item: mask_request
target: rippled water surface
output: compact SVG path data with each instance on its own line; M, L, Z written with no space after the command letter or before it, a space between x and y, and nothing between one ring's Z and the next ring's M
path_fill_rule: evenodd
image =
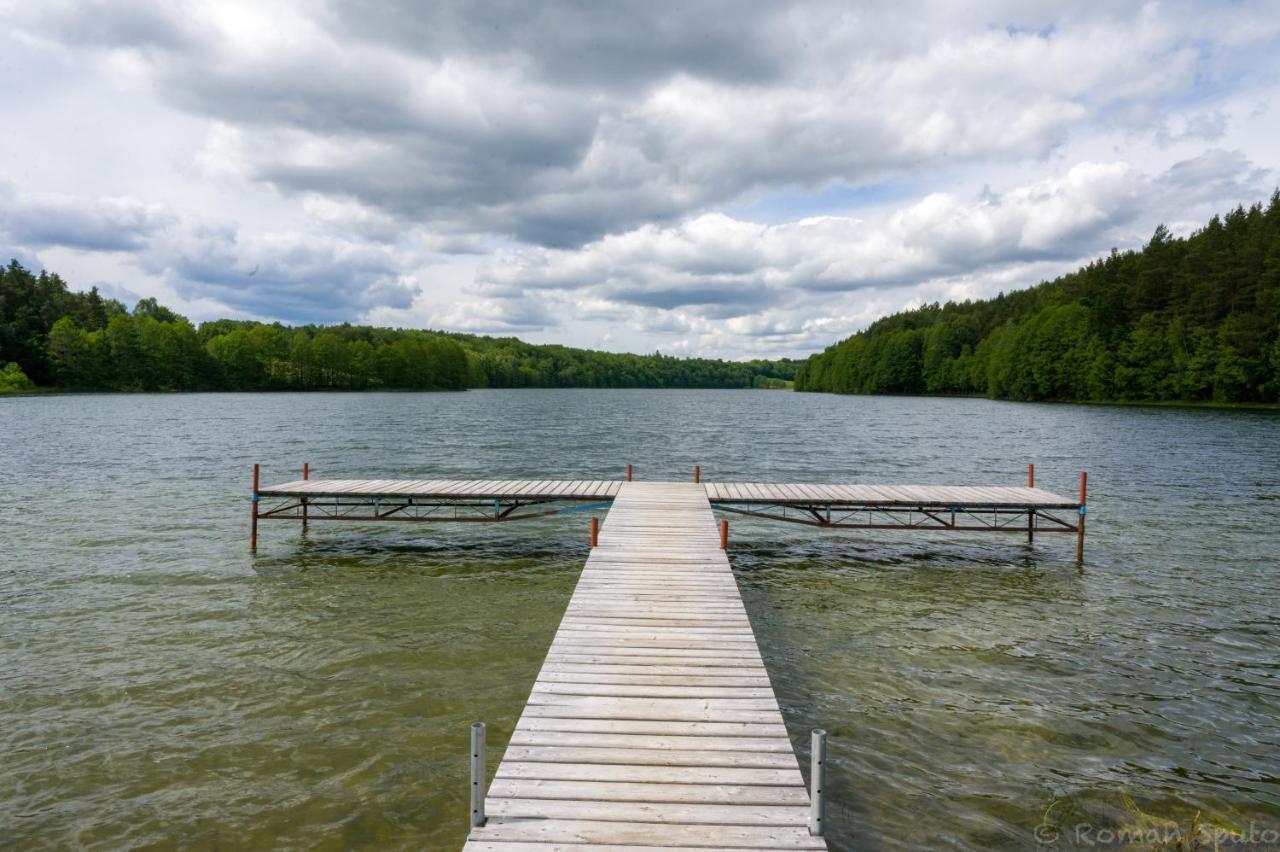
M293 479L305 459L319 476L352 478L615 477L632 461L639 479L686 479L697 462L708 479L1020 484L1030 460L1042 486L1070 494L1078 469L1090 470L1088 564L1077 571L1070 536L921 535L832 533L733 517L730 556L801 759L812 726L829 730L832 848L1034 848L1038 834L1068 847L1108 838L1098 831L1165 831L1193 824L1261 837L1280 828L1280 418L1275 413L1026 405L970 400L847 397L728 391L484 391L459 394L60 396L0 400L0 846L23 848L456 848L465 837L468 722L487 720L495 766L587 553L584 515L506 525L317 525L265 524L257 559L247 553L249 468L262 461L265 483Z

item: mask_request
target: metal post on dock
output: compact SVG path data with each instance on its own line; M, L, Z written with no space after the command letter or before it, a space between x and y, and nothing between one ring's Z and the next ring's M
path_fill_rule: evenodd
M308 528L308 498L302 497L300 499L302 515L302 527L304 531ZM309 480L309 462L304 461L302 469L302 477L303 481Z
M472 828L484 826L486 822L484 784L486 772L485 742L486 738L485 724L481 722L474 722L471 727L471 807L470 824Z
M694 474L693 481L695 484L700 482L700 465L694 465Z
M633 468L632 464L628 463L626 467L626 481L631 482L633 479Z
M821 729L813 729L811 736L810 810L809 832L812 836L823 836L824 807L826 731Z
M590 545L594 550L598 545L599 521L597 517L591 517L590 522Z
M1077 539L1076 560L1078 564L1083 564L1086 518L1087 472L1082 471L1080 475L1079 492L1079 499L1080 505L1078 510L1077 529Z
M1034 537L1035 519L1036 513L1034 509L1028 511L1028 544L1033 543ZM1027 467L1027 486L1030 490L1035 487L1035 467L1033 463L1029 463Z
M252 508L251 521L251 552L256 552L259 511L259 505L260 465L256 462L253 466L252 488L251 501Z
M720 549L727 550L728 526L728 520L720 520Z

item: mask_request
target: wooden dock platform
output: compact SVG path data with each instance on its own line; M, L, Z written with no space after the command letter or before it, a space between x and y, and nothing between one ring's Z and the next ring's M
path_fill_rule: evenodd
M728 521L717 530L715 511L832 529L1017 532L1075 533L1077 562L1083 564L1087 474L1080 473L1078 500L1035 487L1035 465L1028 465L1026 486L701 482L698 466L690 482L633 482L631 464L625 480L420 480L312 479L305 463L301 479L260 488L258 464L253 471L251 546L256 550L259 520L319 521L507 521L608 508L602 530L592 517L592 550L494 779L482 798L484 725L473 726L472 820L465 852L655 852L660 849L781 850L828 848L809 827L822 828L821 804L813 808L724 548ZM825 733L814 731L814 756L825 750Z
M570 500L605 500L614 498L623 482L616 480L375 480L336 480L300 479L262 489L258 493L266 497L349 498L371 499L375 497L408 500L459 499Z
M465 852L533 852L558 850L757 849L826 849L825 841L809 833L809 797L719 535L705 486L691 483L620 482L611 507L486 797L487 824L472 829Z
M982 486L734 482L700 483L700 469L695 467L693 484L714 510L831 529L1023 532L1032 540L1037 532L1077 534L1076 559L1083 561L1086 477L1082 472L1078 500L1035 487L1034 465L1028 465L1026 486L986 485ZM607 507L630 481L630 465L627 480L389 480L311 479L304 464L302 479L260 488L255 464L252 497L251 548L256 548L259 520L320 521L418 521L501 522Z

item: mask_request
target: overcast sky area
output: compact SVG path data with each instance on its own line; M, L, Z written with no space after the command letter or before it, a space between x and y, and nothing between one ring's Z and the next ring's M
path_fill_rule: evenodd
M457 2L0 2L0 256L60 273L76 290L95 286L128 304L150 295L197 321L225 317L303 322L355 322L495 334L602 349L742 358L810 354L898 309L1034 285L1117 248L1139 248L1159 222L1184 235L1218 212L1268 199L1280 179L1280 14L1275 3L983 3Z

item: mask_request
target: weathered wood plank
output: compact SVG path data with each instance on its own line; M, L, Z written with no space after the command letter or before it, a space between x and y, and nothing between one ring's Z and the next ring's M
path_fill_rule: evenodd
M732 849L827 849L821 838L810 837L805 826L756 826L687 824L657 826L649 822L592 821L569 819L546 819L494 818L485 826L472 830L472 843L488 841L494 844L488 848L502 850L502 840L544 844L615 844L610 848L625 849L630 852L646 846L650 849L691 847L721 850ZM478 849L468 843L468 851Z

